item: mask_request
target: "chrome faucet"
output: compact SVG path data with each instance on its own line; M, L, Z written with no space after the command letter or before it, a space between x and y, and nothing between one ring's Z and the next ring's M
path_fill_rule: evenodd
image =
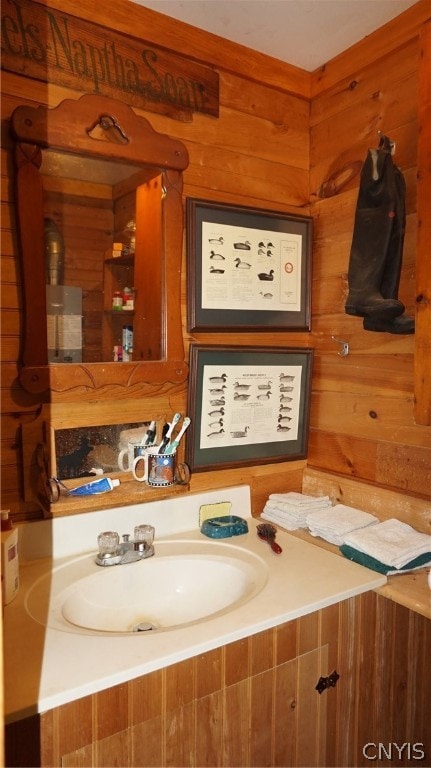
M98 537L98 544L99 550L95 560L96 564L100 566L106 566L121 565L130 563L150 557L154 555L154 548L153 543L155 530L153 526L147 525L139 525L134 528L134 538L130 539L130 534L123 534L121 543L118 532L108 531L100 533Z

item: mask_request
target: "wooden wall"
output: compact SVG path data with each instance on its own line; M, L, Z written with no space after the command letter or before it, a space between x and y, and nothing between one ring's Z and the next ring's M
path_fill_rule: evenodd
M184 196L314 216L315 228L311 333L217 334L188 334L186 328L186 275L184 266L182 278L183 325L186 354L190 342L314 347L316 351L311 410L309 466L354 477L428 498L431 481L431 428L415 425L413 415L413 337L364 332L360 319L345 316L346 276L358 180L357 172L338 194L323 199L318 193L332 175L351 165L357 171L369 146L375 146L381 129L397 142L396 160L407 178L408 226L400 297L413 312L416 238L416 186L418 31L430 12L430 0L423 0L390 25L390 35L382 29L312 75L190 27L123 0L111 4L86 6L77 0L50 0L49 6L133 36L138 28L146 40L215 67L220 74L220 118L196 114L189 123L143 111L155 129L184 141L191 161L184 175ZM65 98L79 98L81 92L4 72L2 79L3 118L1 195L2 211L2 435L2 507L10 507L15 517L28 519L39 514L33 502L22 501L20 426L33 420L39 408L36 399L23 391L16 380L22 305L13 204L8 118L18 103L55 105ZM96 405L81 394L51 404L51 416L61 426L96 423L95 419L108 413L116 421L152 418L155 412L168 415L176 410L185 411L187 393L185 387L132 390L126 400L108 399ZM253 511L258 514L270 491L300 489L303 461L196 474L192 479L192 491L247 482L253 487ZM333 335L350 343L350 356L340 357Z
M427 656L431 625L428 619L370 592L157 671L8 726L7 731L7 766L22 766L192 766L368 766L371 759L376 766L424 765L429 753L430 682L431 670ZM330 676L335 670L339 676L336 685L318 694L315 689L320 677ZM387 753L378 752L378 743L384 745ZM395 750L395 743L402 749L401 754Z
M406 314L415 315L415 266L417 247L416 179L417 175L419 41L417 37L398 37L393 46L379 47L380 35L374 35L350 53L354 67L346 68L347 54L313 75L310 127L311 146L310 187L315 228L313 336L315 340L316 358L309 465L429 497L431 475L430 428L415 425L413 389L414 336L400 336L363 330L362 319L345 315L344 305L348 290L347 279L350 246L358 187L357 163L365 158L368 147L378 147L380 130L396 143L394 160L403 172L407 188L406 199L407 223L399 297L406 306ZM319 195L329 178L340 184L353 172L351 180L335 194L322 199ZM349 342L350 355L339 357L331 336Z

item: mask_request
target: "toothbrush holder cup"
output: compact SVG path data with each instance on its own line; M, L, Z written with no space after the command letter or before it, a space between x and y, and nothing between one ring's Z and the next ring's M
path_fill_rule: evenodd
M171 486L175 484L188 484L190 477L190 471L186 464L178 462L176 451L169 454L159 454L157 448L147 448L144 454L136 457L133 462L132 470L134 479L140 482L145 482L152 487L164 487Z
M134 460L138 457L144 454L147 450L147 446L142 445L139 441L129 441L126 448L124 448L119 452L118 459L118 466L121 471L128 472L133 472Z

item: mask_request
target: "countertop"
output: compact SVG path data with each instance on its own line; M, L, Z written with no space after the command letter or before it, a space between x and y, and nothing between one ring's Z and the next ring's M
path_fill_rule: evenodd
M387 578L383 576L289 533L281 530L277 534L277 540L284 550L281 555L274 554L268 545L257 537L255 527L258 521L248 516L249 533L222 541L255 553L268 567L268 580L260 592L248 601L225 613L192 625L151 633L112 635L102 633L82 635L45 627L33 620L25 609L26 593L35 580L54 566L51 558L43 558L21 565L21 589L14 601L4 609L5 683L5 719L9 722L47 710L275 626L372 589L385 588ZM208 540L198 529L162 537L166 539ZM145 561L123 567L131 568L146 565Z
M426 567L410 573L387 576L387 583L376 589L379 594L401 605L422 615L427 618L431 619L431 591L428 585L428 568ZM322 539L313 537L310 533L305 530L293 531L291 535L302 540L316 545L338 556L343 557L338 547L331 544Z

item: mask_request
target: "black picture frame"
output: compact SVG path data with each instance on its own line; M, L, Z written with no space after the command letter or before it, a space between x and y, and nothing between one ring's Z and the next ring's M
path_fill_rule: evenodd
M311 320L311 277L312 221L311 217L284 214L262 209L231 205L187 197L186 206L187 238L187 323L189 332L242 330L247 331L309 331Z
M313 349L218 345L207 346L192 344L190 348L188 403L188 412L191 418L186 444L186 460L193 472L302 459L307 457Z

